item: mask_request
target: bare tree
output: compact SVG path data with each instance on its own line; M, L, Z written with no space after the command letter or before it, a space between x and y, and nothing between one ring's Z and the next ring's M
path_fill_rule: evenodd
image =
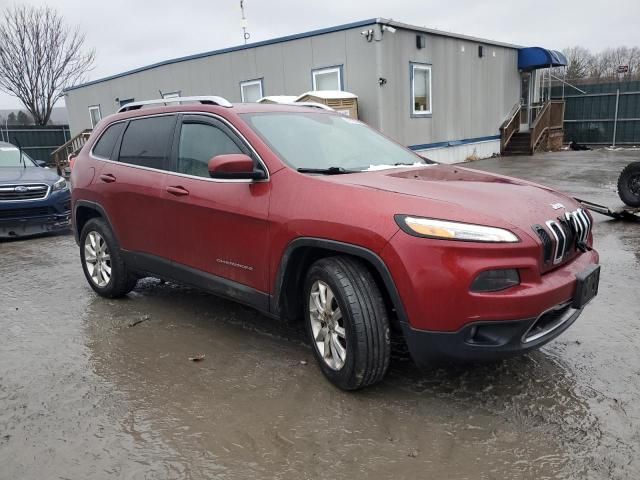
M574 80L584 78L588 76L593 59L593 55L586 48L578 46L563 49L563 53L567 59L568 63L566 73L567 79Z
M37 125L46 125L50 118L53 107L63 94L63 89L74 85L82 81L85 75L93 66L95 55L93 50L83 52L85 37L77 28L71 29L66 26L62 18L53 8L45 7L17 6L4 12L4 21L0 26L0 89L20 99L30 113Z

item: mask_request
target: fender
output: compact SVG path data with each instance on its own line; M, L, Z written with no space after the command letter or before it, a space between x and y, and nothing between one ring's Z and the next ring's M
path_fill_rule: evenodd
M74 205L73 212L73 230L76 243L79 244L80 233L77 228L77 211L79 207L84 207L95 211L99 213L102 218L106 221L117 240L113 226L106 211L99 203L86 200L77 200Z
M310 237L300 237L291 241L287 246L282 256L275 282L273 293L270 300L270 311L276 315L280 315L280 298L285 279L285 273L287 270L291 257L296 250L305 247L313 247L350 255L360 258L370 264L376 271L382 280L392 302L399 321L403 323L408 323L406 312L392 276L389 270L381 257L374 252L366 248L356 245L333 240Z

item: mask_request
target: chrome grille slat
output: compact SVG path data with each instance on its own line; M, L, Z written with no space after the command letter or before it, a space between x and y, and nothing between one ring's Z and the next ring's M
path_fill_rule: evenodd
M556 265L564 261L573 249L584 249L583 245L588 241L592 223L587 214L581 207L573 212L566 212L563 216L556 219L547 220L544 224L546 229L540 225L533 225L532 228L542 242L543 246L545 263L550 263ZM551 248L552 254L550 259L546 253L548 247L549 237L551 240Z
M50 188L48 184L36 183L31 184L27 183L18 184L2 185L0 187L0 201L7 202L13 201L34 200L45 199L49 194Z

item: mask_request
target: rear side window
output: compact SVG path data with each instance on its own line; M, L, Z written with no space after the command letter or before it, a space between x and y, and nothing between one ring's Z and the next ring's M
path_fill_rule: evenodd
M212 157L223 154L234 154L243 153L233 140L221 129L208 124L194 123L183 123L181 130L177 170L180 173L209 178L208 163Z
M120 150L119 161L125 163L159 169L168 170L169 148L172 142L175 116L162 116L141 119L131 121L124 134Z
M125 126L125 123L117 123L108 127L96 144L93 149L93 154L99 157L107 159L113 159L113 151L116 143Z

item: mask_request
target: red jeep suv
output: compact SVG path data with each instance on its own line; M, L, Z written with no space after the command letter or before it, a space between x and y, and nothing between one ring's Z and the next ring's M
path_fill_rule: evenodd
M432 164L360 122L327 110L289 105L232 104L220 97L190 97L133 103L101 121L79 155L72 173L72 213L82 266L90 286L103 297L125 296L142 276L153 276L197 287L254 307L272 317L304 320L317 362L327 378L341 389L356 389L381 381L388 367L390 354L390 329L402 333L413 359L421 366L436 358L493 359L538 348L570 326L597 292L599 277L598 254L592 248L592 218L574 199L538 184L461 167Z

